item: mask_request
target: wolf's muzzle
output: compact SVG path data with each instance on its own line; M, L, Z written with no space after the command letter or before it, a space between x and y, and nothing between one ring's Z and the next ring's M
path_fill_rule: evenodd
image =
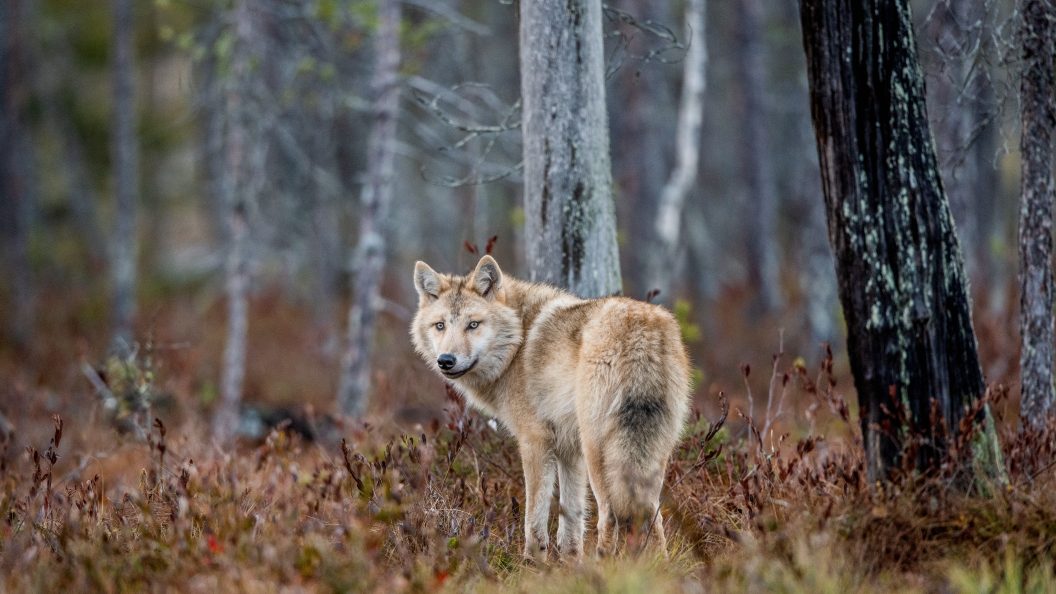
M474 368L478 360L474 360L472 363L463 369L455 371L443 370L441 371L446 378L454 379L458 378L464 375ZM438 363L439 366L439 360Z

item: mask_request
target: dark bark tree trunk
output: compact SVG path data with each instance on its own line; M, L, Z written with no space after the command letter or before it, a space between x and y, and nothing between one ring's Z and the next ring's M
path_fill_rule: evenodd
M1021 154L1021 205L1019 225L1021 368L1022 387L1021 420L1023 425L1044 426L1053 412L1054 404L1053 363L1056 356L1056 336L1054 332L1053 255L1054 134L1056 126L1056 83L1054 79L1054 53L1056 49L1056 5L1050 0L1019 0L1019 10L1022 21L1021 35L1023 68L1020 80Z
M21 348L27 347L32 336L34 313L32 287L32 275L29 259L29 235L34 203L32 143L26 120L31 88L25 31L29 30L29 4L19 0L13 0L0 7L0 239L2 243L6 281L6 289L9 305L5 314L7 325L5 332L13 344Z
M376 68L372 87L374 92L373 127L368 142L367 176L360 198L359 238L352 259L353 283L351 304L348 317L348 336L342 363L337 399L340 410L348 415L360 416L366 411L377 311L386 249L385 228L387 216L393 193L398 104L400 93L398 71L400 57L399 34L401 9L399 0L378 0L379 20L376 41Z
M520 3L520 55L523 108L524 165L527 254L531 279L562 286L585 298L620 293L621 285L610 163L608 121L606 113L602 34L602 9L600 0L535 0Z
M882 479L902 459L902 438L909 432L926 438L913 461L919 468L930 464L945 446L941 431L954 432L968 405L985 393L960 248L939 174L925 107L923 76L917 58L908 0L803 0L800 8L813 114L830 238L835 255L840 298L848 327L847 346L859 399L862 430L870 480ZM934 399L943 427L931 427L931 404ZM910 427L900 423L898 411L905 411Z
M769 145L765 102L766 80L761 32L763 8L759 0L740 0L735 3L737 12L736 59L740 92L740 117L741 129L740 156L743 179L747 196L745 216L748 277L751 287L756 290L755 307L762 311L771 311L781 306L780 275L777 251L779 244L776 230L777 210L777 196Z
M121 353L131 348L135 311L136 269L138 246L137 227L138 179L138 150L136 132L134 44L134 16L132 0L113 0L112 76L113 94L112 116L113 135L111 148L116 199L115 206L115 222L110 259L112 291L112 346Z

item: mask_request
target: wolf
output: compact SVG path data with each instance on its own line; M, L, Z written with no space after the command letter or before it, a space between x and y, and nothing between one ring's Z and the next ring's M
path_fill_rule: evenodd
M546 561L549 545L548 525L555 470L558 482L560 510L556 538L558 556L582 559L585 526L586 488L588 480L597 508L597 555L613 553L615 534L624 523L641 521L666 555L666 545L659 500L668 461L678 442L690 408L690 363L677 321L665 308L623 297L583 299L550 285L521 281L504 274L493 257L486 254L468 276L440 274L420 260L414 266L414 284L420 300L410 330L414 347L426 363L461 392L469 405L499 420L516 439L523 467L525 488L524 555L530 560Z

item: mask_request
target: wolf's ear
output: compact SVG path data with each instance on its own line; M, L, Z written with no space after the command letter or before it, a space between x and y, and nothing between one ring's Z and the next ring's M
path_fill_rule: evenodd
M502 289L502 272L494 258L490 255L486 255L481 258L471 276L471 281L474 288L480 295L488 299L491 299L498 295Z
M437 272L428 265L422 261L417 261L415 265L414 276L414 285L420 297L425 297L438 298L441 288L441 280Z

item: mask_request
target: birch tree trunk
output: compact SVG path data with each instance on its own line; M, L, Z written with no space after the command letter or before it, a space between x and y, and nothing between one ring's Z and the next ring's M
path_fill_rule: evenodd
M134 23L133 0L113 0L112 77L113 106L112 111L113 138L111 148L116 199L114 232L111 245L112 321L113 325L112 346L121 354L131 349L135 311L136 269L138 246L137 229L138 165L139 154L136 135L135 77L134 55Z
M1056 356L1056 337L1054 333L1053 256L1054 128L1056 124L1056 84L1054 80L1054 53L1056 49L1056 5L1050 0L1019 0L1019 10L1022 21L1021 35L1023 68L1020 80L1021 154L1021 205L1019 226L1021 367L1022 388L1021 419L1023 425L1044 426L1053 412L1054 404L1053 363Z
M741 129L740 158L747 195L746 228L748 273L750 285L756 290L755 307L762 311L771 311L781 306L780 275L777 248L779 244L776 228L777 198L767 127L765 95L766 89L766 75L760 29L764 10L758 0L739 0L736 5L738 27L736 37L736 59L741 92L740 103Z
M378 0L379 22L375 44L376 63L372 86L374 95L373 126L368 142L367 177L360 198L359 238L351 262L353 274L352 302L348 313L348 334L342 364L337 400L342 413L359 417L365 412L370 384L370 373L380 287L385 260L386 241L384 229L392 197L399 90L398 70L400 58L399 35L401 9L399 0Z
M813 120L821 169L829 232L835 255L840 297L848 328L847 346L860 405L861 424L870 481L881 479L902 460L902 439L909 431L927 437L913 461L919 468L933 463L945 445L941 430L953 435L969 404L981 396L985 388L978 358L961 252L940 177L925 107L923 75L917 60L908 0L804 0L801 5L802 31L807 58ZM1000 455L991 429L977 452L994 462ZM944 427L932 428L931 405L934 399ZM896 413L904 410L911 426L903 426Z
M663 300L671 300L672 278L677 273L685 202L697 178L706 83L705 75L707 62L705 0L687 0L685 17L686 37L690 44L684 59L683 83L679 106L676 136L676 165L661 192L654 228L658 244L654 253L657 257L647 273L651 276L650 289L658 289Z
M524 165L527 256L531 279L562 286L585 298L620 293L621 285L610 162L608 124L605 101L602 31L602 9L600 0L535 0L520 3L520 55L523 108Z
M606 100L610 115L610 142L614 187L618 189L620 199L616 204L616 218L625 222L622 229L631 237L644 238L643 249L624 250L621 255L623 291L640 297L655 288L652 272L661 254L655 227L662 191L676 165L675 123L680 101L674 68L650 57L644 60L635 56L648 56L662 41L655 36L638 30L628 31L617 25L612 33L624 36L615 46L626 45L622 50L615 50L606 59L605 67L609 77ZM651 0L618 0L604 5L626 11L641 23L672 23L677 19L676 3ZM661 300L670 296L661 289Z
M231 68L224 98L226 129L223 147L225 168L222 187L227 221L227 251L225 267L225 289L228 313L228 323L221 382L221 400L213 420L213 435L221 443L229 443L237 433L245 372L248 326L249 250L249 202L252 198L252 186L248 164L250 159L247 135L247 121L249 117L250 58L256 33L250 4L254 0L241 0L234 9L234 38Z

